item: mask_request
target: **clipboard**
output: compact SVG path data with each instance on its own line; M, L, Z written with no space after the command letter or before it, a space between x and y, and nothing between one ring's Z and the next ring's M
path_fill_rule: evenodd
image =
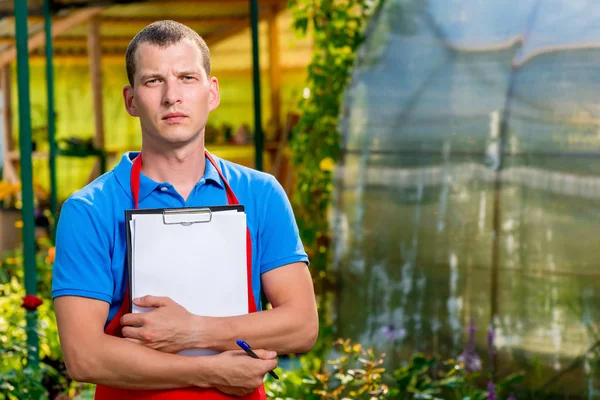
M243 205L229 205L208 207L125 210L129 288L131 301L129 305L132 312L142 312L149 311L133 305L132 299L146 294L170 297L189 311L197 315L214 316L234 316L248 313L246 237L246 216ZM185 351L187 355L215 354L195 349L191 352Z

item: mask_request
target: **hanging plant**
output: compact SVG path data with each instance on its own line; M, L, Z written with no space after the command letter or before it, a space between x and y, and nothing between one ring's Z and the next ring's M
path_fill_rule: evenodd
M292 134L291 147L293 151L292 164L296 174L297 188L292 199L302 239L309 256L317 293L322 293L331 277L327 275L331 239L327 219L327 213L331 200L333 171L340 154L340 136L338 122L343 93L348 83L355 60L355 55L364 38L364 29L369 17L383 1L365 0L290 0L289 8L292 13L294 29L303 37L310 31L314 40L314 52L308 68L308 75L303 97L299 105L301 117Z
M319 340L311 352L318 357L312 359L311 369L322 370L325 365L318 360L325 359L335 335L332 314L334 295L328 288L333 284L332 274L329 273L331 240L327 217L331 201L333 171L340 154L341 137L338 126L342 98L354 65L355 55L364 38L364 29L369 17L384 0L289 0L288 6L293 16L293 25L298 34L305 37L310 30L313 38L314 51L308 69L308 75L299 108L301 116L291 135L292 164L297 184L292 201L302 240L311 262L311 271L316 292L320 327Z

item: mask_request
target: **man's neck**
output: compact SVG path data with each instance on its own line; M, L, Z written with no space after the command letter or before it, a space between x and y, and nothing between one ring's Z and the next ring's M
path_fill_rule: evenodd
M204 144L202 140L201 143L194 143L177 149L157 148L158 146L142 145L142 172L151 179L158 182L167 182L173 185L179 194L186 200L195 185L202 177L205 171L206 159L204 153Z

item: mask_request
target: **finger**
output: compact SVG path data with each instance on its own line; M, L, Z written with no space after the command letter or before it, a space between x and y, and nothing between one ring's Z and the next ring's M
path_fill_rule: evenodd
M143 332L142 328L127 327L123 327L122 330L122 334L124 338L134 339L139 341L143 343L144 341Z
M277 368L278 364L277 360L276 359L273 359L269 360L263 360L263 362L264 374L268 373L268 372Z
M256 349L258 350L253 350L256 355L260 358L264 360L269 360L274 359L277 355L278 354L274 351L270 351L262 349Z
M124 326L143 326L147 317L144 314L146 313L129 313L124 315L123 315L120 320L121 325Z
M172 300L168 297L163 297L147 295L142 297L133 299L134 304L141 307L160 307L168 305L172 303Z

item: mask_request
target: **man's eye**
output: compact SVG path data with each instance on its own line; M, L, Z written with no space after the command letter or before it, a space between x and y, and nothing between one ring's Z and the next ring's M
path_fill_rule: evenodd
M195 78L191 76L184 76L183 79L186 80L192 80Z
M157 79L151 79L147 81L146 84L153 84L159 82L159 80Z

